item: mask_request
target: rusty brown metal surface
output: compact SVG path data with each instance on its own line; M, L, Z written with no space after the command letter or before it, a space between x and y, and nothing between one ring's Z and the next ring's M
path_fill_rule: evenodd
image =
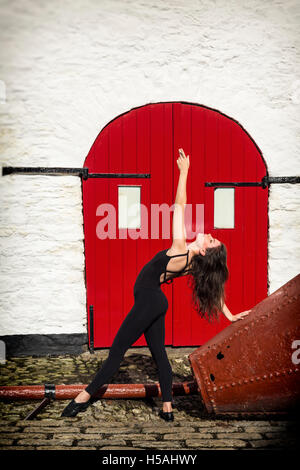
M299 411L300 399L300 367L291 356L295 350L292 347L293 342L300 339L300 273L254 307L248 316L231 324L188 356L198 388L207 411L214 414L238 413L243 414L258 413Z
M102 386L94 397L101 398L117 399L124 398L136 398L157 397L161 397L160 385L157 383L152 384L111 384ZM0 387L0 399L5 400L13 400L17 399L24 400L42 400L45 396L45 387L42 385L26 386L4 386ZM55 399L71 399L76 397L82 390L86 388L87 384L78 384L73 385L55 385ZM185 395L198 394L197 385L195 381L190 381L192 382L173 383L172 390L174 396Z

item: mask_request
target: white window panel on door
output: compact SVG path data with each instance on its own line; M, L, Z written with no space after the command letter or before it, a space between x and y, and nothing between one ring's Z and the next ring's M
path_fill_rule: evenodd
M235 188L218 188L214 190L214 229L229 228L234 228L235 216L234 204L235 198Z
M141 228L141 186L118 186L118 228L122 229L127 228L132 229Z

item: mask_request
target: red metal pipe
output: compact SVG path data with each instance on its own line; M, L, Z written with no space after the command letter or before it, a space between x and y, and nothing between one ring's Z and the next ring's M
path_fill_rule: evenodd
M160 383L155 383L153 384L111 384L102 386L94 397L101 398L115 399L132 398L161 397ZM45 392L45 385L29 385L27 386L4 386L0 387L0 399L5 400L15 399L26 400L39 400L49 396ZM70 399L74 398L83 390L87 387L87 384L77 384L73 385L55 385L55 394L52 398L59 399ZM192 382L173 383L172 390L174 396L198 394L198 387L196 381L190 381Z

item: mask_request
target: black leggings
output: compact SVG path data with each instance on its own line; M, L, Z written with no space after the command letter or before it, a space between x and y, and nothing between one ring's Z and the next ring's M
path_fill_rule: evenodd
M165 317L168 307L168 302L166 297L160 288L156 289L144 288L139 287L134 292L134 304L122 323L116 335L109 352L109 355L97 373L93 380L85 389L92 397L103 384L107 384L111 378L118 370L125 353L132 344L144 333L144 335L153 358L157 366L162 398L163 402L168 402L172 401L172 369L167 356L165 348Z

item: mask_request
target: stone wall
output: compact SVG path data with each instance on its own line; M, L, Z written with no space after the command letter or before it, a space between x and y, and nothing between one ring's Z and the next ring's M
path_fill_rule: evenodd
M219 0L167 0L163 1L121 0L73 0L41 2L32 0L0 2L1 79L0 120L1 166L82 167L85 158L98 133L110 120L134 107L161 101L184 101L198 103L219 110L237 120L249 133L262 151L271 177L300 175L299 104L299 27L300 13L299 2L292 0L261 1ZM1 335L86 333L86 320L82 199L80 178L73 176L11 175L0 178L1 211L0 216L0 283ZM300 185L273 184L270 191L269 210L270 229L268 270L271 293L299 272L300 246L299 208Z

